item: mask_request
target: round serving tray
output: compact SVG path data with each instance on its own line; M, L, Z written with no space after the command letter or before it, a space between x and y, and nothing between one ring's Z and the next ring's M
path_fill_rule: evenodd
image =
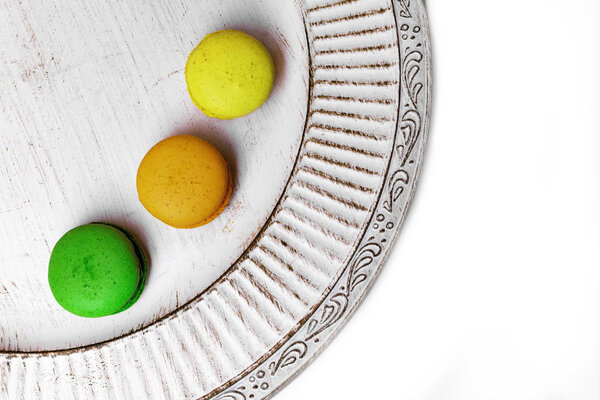
M268 398L311 361L343 325L370 287L396 238L415 188L428 129L431 73L427 20L422 0L252 0L240 7L238 0L152 5L142 2L67 0L60 5L2 0L0 9L1 77L0 129L0 185L0 231L6 239L0 247L0 399L200 399L243 400ZM119 223L138 234L152 257L148 286L137 305L117 316L92 321L68 315L53 302L45 278L50 247L69 227L94 220ZM231 207L207 228L184 232L165 228L146 214L135 200L134 170L146 149L164 136L182 132L200 135L216 143L233 167L235 184ZM190 105L181 73L187 54L206 33L227 27L242 29L260 38L274 55L279 77L272 98L257 112L236 121L221 122L205 118Z

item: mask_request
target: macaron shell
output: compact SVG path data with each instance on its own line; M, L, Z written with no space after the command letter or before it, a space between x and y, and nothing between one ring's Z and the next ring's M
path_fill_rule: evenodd
M57 302L68 311L79 316L92 318L111 315L122 311L130 306L134 298L139 297L145 281L148 266L139 257L140 251L122 230L105 224L89 224L71 230L60 239L53 250L50 259L48 277L51 290Z
M143 159L139 168L136 182L139 198L142 204L153 216L170 226L181 229L195 228L206 224L214 219L223 211L229 200L232 189L232 180L226 161L218 150L208 142L190 135L179 135L164 140L152 148Z
M275 76L275 68L271 55L262 43L246 33L234 30L224 30L207 35L190 55L186 67L186 79L189 93L195 105L208 116L223 119L232 119L246 115L258 109L268 98L273 87Z
M183 228L185 229L191 229L206 225L211 222L215 219L224 211L228 204L231 196L233 184L232 186L232 180L228 165L227 165L227 177L228 175L227 191L225 197L222 202L215 210L212 215L209 216L203 220L199 222L194 225L189 226Z

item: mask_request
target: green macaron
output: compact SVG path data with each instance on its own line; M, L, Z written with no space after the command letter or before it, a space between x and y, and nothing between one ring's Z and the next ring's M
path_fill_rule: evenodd
M93 223L78 227L66 233L55 245L50 258L48 276L50 288L57 302L66 310L78 316L92 318L102 317L116 314L126 310L138 300L144 288L148 270L147 258L137 240L127 230L114 225L102 223Z

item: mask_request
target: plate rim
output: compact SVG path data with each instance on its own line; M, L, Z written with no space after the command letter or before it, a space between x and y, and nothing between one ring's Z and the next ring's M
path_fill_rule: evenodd
M403 46L402 28L407 25L399 23L413 21L420 30L420 34L416 35L423 45L421 60L425 66L421 71L424 86L425 100L422 104L414 104L421 117L422 123L415 147L417 160L413 175L410 179L410 185L406 195L399 205L396 216L397 223L389 241L382 250L364 286L358 291L346 313L328 327L329 335L325 340L317 342L310 355L293 348L298 342L289 343L289 339L278 350L281 354L270 357L244 376L224 390L201 397L196 400L262 400L271 398L282 390L320 355L342 330L369 293L386 263L395 244L399 237L415 193L423 164L429 132L433 78L431 41L428 18L424 0L390 0L395 16L401 62L413 48ZM278 363L284 360L293 360L287 367L293 369L283 376L275 378L279 370L260 378L260 372L271 369L271 359L279 357ZM245 392L259 379L265 379L269 387L265 392L258 396L249 397ZM311 318L315 317L322 310L328 299L326 297L312 314ZM400 84L402 91L410 86L403 77ZM372 216L373 219L380 208L380 203ZM386 175L391 175L392 168L390 159L390 167ZM399 123L396 135L400 135L401 127ZM399 117L403 112L402 105L398 111ZM335 291L333 287L328 297L331 302L331 293ZM360 244L355 252L360 254ZM381 196L385 192L385 186ZM303 326L310 324L306 322Z

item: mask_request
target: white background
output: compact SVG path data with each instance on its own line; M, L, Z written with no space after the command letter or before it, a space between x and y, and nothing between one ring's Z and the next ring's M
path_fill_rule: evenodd
M418 192L394 252L370 295L340 335L315 362L276 398L288 400L327 399L459 400L600 400L600 0L428 0L434 55L434 108L429 143Z

